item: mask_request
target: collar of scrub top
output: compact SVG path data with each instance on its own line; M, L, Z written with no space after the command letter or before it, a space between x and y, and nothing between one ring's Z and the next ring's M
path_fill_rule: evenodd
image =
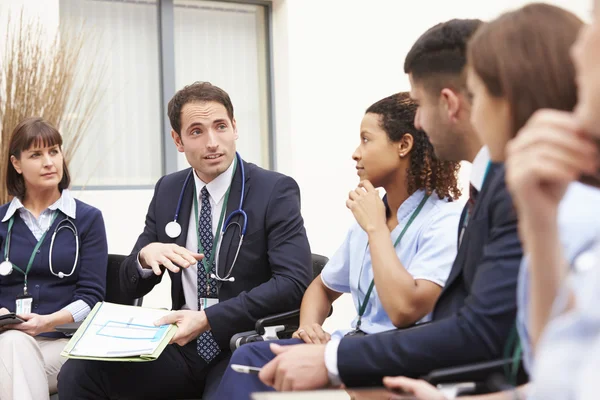
M70 192L67 188L62 191L61 197L54 203L47 208L53 211L58 209L63 213L70 218L75 219L76 217L76 203ZM14 197L9 205L8 209L5 215L2 220L2 222L8 221L14 214L18 209L25 208L21 201L16 197Z

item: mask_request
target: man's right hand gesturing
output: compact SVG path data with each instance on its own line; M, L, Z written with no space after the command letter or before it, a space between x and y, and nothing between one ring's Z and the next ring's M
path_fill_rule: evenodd
M187 268L192 265L203 259L204 255L193 252L183 247L174 244L154 243L150 243L139 252L139 260L142 267L153 270L154 274L161 275L162 273L160 265L175 273L179 272L181 268Z

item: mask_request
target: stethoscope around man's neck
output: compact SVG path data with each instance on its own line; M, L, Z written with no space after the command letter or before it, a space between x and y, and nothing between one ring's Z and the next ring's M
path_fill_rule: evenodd
M228 191L230 190L235 176L236 168L239 164L242 179L240 201L237 209L233 210L227 217L215 241L212 251L216 252L215 263L215 272L210 274L210 278L220 281L234 282L236 280L231 275L239 254L247 228L248 218L246 212L242 209L245 197L245 171L240 154L236 152L232 177ZM240 229L240 240L231 266L227 274L223 277L219 276L218 270L219 260L219 253L217 244L221 242L228 228L236 224ZM175 239L180 236L182 229L178 221L182 203L188 183L192 180L192 176L194 169L192 168L186 177L184 184L179 197L173 220L168 223L165 227L165 232L169 238ZM242 224L231 220L238 215L242 216L243 220ZM223 209L222 214L224 214L227 207L226 200L223 205ZM228 194L224 197L228 198Z

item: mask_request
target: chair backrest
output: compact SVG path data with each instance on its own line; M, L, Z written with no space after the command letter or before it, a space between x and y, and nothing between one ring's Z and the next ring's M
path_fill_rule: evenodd
M311 255L313 267L313 279L317 277L321 272L322 270L329 260L327 257L321 255L315 254Z
M326 257L321 255L315 254L311 254L313 267L313 280L321 273L324 267L327 263L330 260ZM328 314L328 318L332 314L333 310L333 306L332 305Z
M108 302L126 305L134 305L138 306L141 305L141 299L133 298L125 293L122 292L120 282L120 275L119 273L122 263L127 256L114 254L109 254L108 257L106 291L105 300Z

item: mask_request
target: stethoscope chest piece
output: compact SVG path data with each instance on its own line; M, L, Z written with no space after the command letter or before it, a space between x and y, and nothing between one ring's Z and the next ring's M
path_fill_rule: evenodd
M13 271L13 267L11 262L9 261L2 261L4 262L0 263L0 275L2 276L6 276L10 275Z
M182 229L180 224L179 223L175 221L170 221L165 227L165 232L167 236L173 239L179 237L181 233Z

